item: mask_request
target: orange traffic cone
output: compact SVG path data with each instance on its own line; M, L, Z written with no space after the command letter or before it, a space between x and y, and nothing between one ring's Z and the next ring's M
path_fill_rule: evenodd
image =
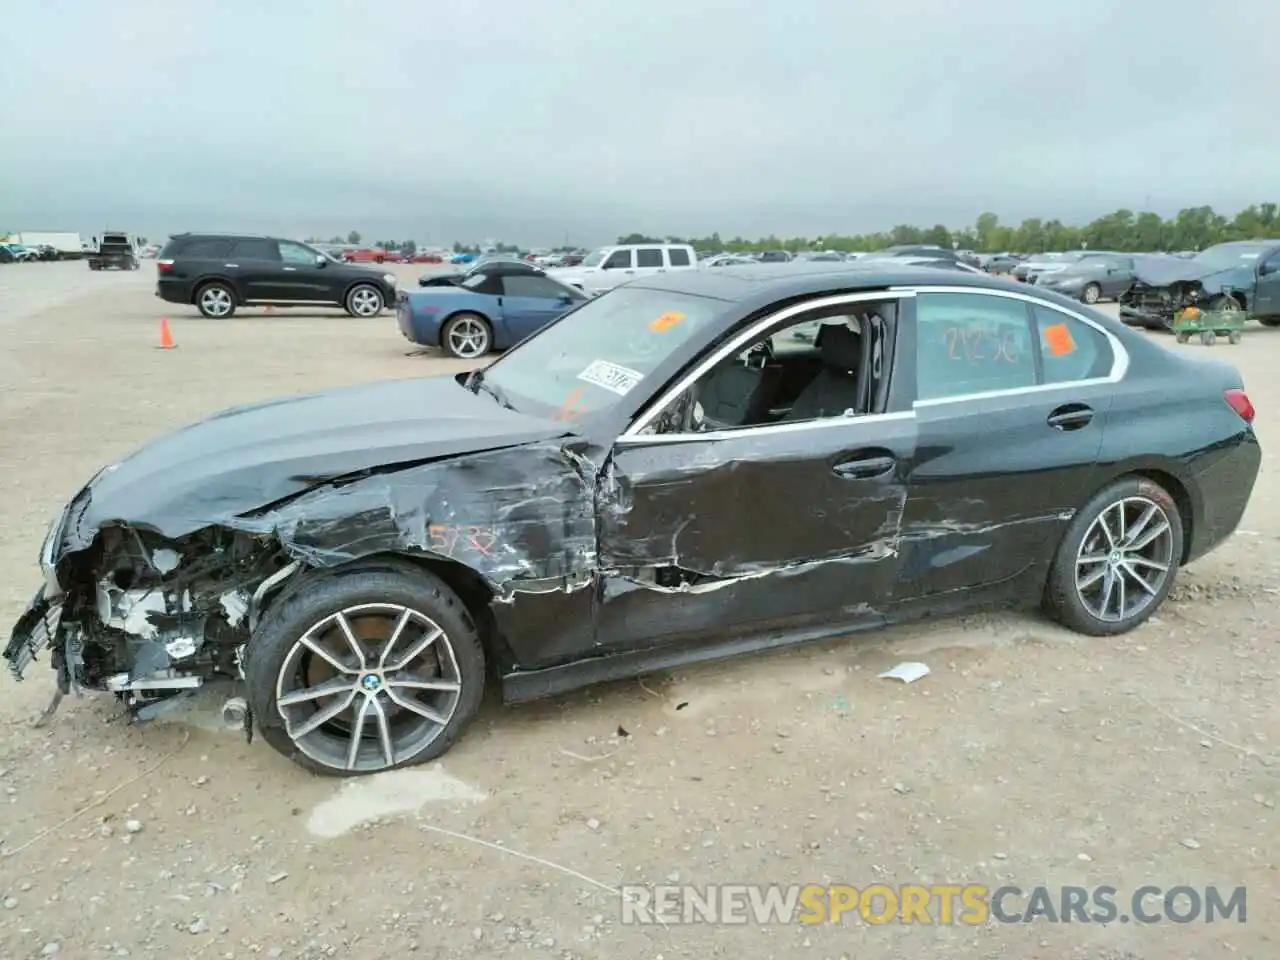
M161 318L160 323L160 332L158 349L173 349L177 346L172 335L168 319L166 318Z

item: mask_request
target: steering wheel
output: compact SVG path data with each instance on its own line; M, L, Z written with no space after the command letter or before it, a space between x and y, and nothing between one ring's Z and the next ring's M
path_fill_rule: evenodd
M767 338L751 346L745 355L745 366L765 366L774 359L775 353L771 338Z

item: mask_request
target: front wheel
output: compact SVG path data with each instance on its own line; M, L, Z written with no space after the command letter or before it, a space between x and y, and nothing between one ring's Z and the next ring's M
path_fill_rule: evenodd
M1095 283L1089 283L1083 288L1082 295L1083 302L1090 305L1095 304L1099 301L1101 294L1101 289L1099 285Z
M382 293L374 286L367 284L362 284L353 288L347 295L345 306L347 312L356 317L369 318L376 316L381 312L384 306L384 299Z
M1074 631L1095 636L1115 635L1134 629L1152 615L1171 589L1183 551L1183 523L1176 502L1163 487L1146 478L1130 477L1117 480L1090 500L1075 516L1060 544L1046 584L1044 605L1049 615Z
M342 776L369 774L429 761L445 753L470 724L481 704L485 680L485 657L477 629L458 596L434 575L400 560L327 574L301 586L267 613L248 643L245 661L246 692L255 720L265 740L280 753L315 773Z
M474 313L461 313L452 317L446 322L441 335L441 343L446 352L455 358L468 360L478 358L488 353L492 347L492 333L488 323L483 317Z

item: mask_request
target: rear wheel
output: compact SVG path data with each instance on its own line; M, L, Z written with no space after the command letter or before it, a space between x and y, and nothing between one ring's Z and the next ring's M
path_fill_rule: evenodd
M1153 614L1171 589L1183 551L1183 523L1175 501L1163 487L1146 478L1130 477L1117 480L1090 500L1075 516L1060 545L1046 584L1044 607L1052 617L1073 630L1093 636L1119 635L1138 626Z
M1215 297L1211 302L1210 307L1212 311L1227 312L1240 312L1242 309L1241 303L1234 297L1226 294Z
M234 292L228 285L218 282L212 282L203 286L198 290L195 298L197 307L203 316L212 319L226 319L232 317L236 308Z
M446 752L470 724L481 704L485 680L485 656L475 624L456 594L434 575L399 560L330 574L303 585L268 612L248 644L245 662L246 693L257 724L267 742L280 753L316 773L346 776L374 773L428 761Z
M367 318L377 316L382 310L384 306L384 299L382 293L374 286L370 284L360 284L350 290L347 296L345 306L347 312L356 317Z
M1275 327L1280 326L1280 316L1273 316L1269 317L1262 317L1258 318L1260 324L1269 327Z
M1231 331L1228 336L1229 342L1233 345L1239 344L1242 340L1242 332L1237 330L1235 331Z
M1209 330L1201 332L1200 337L1201 343L1206 346L1214 346L1216 342L1216 332Z
M447 354L459 359L476 359L488 353L492 347L492 334L490 326L483 316L473 313L459 313L449 319L442 330L441 343Z

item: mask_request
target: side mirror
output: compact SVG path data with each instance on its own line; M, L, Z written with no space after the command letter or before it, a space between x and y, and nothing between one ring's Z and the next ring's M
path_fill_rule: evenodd
M1262 264L1259 272L1263 275L1268 275L1278 273L1280 273L1280 260L1273 260Z
M568 305L573 302L573 298L568 294L561 294L558 299L558 303L562 305Z
M321 267L326 266L327 260L326 256L321 255L317 255L315 259L316 266Z

